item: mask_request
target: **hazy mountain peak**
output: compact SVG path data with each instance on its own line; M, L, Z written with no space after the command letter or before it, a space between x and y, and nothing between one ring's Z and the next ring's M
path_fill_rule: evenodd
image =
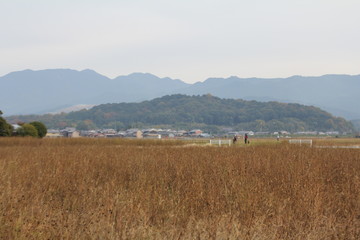
M97 72L91 69L83 69L85 70L77 71L81 73L93 74L102 75L102 76L104 75L100 74Z
M150 73L137 72L133 72L135 73L132 73L126 76L129 77L145 77L160 78L155 75Z
M179 81L184 83L185 84L184 82L178 79L174 79L167 77L161 78L153 74L149 73L136 72L134 73L130 73L132 74L120 76L114 79L123 80L123 79L132 80L147 80L145 81L154 80L164 80Z
M137 73L133 73L126 76L120 76L114 79L113 80L117 82L125 82L128 84L137 86L142 85L142 87L151 89L160 87L161 86L165 87L166 86L170 87L172 86L174 90L184 88L189 86L191 84L188 84L180 80L176 79L168 78L170 77L161 78L157 76L150 73L145 73L135 72ZM170 93L168 92L164 92L164 94L166 93Z

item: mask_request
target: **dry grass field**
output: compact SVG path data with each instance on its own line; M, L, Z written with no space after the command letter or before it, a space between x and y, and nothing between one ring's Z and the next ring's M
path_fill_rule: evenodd
M292 145L283 142L275 144L256 144L225 147L197 146L178 141L82 139L40 139L2 138L0 144L0 239L267 239L360 239L360 149L345 149L320 148ZM313 144L332 145L331 140Z

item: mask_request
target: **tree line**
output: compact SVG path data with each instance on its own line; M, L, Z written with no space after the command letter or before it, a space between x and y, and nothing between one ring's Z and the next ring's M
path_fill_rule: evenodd
M23 137L27 136L36 137L42 138L46 136L47 132L47 128L46 127L43 123L38 121L34 121L29 123L19 122L19 127L16 129L10 124L2 117L3 112L0 109L0 137L19 136L23 136Z

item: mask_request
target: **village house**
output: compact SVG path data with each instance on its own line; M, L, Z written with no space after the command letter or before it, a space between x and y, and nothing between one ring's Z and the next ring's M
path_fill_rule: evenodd
M127 131L126 129L125 136L126 137L132 137L139 138L143 138L143 134L142 131L141 131L138 129L128 129Z
M190 131L185 135L188 135L190 137L199 137L203 132L202 130L198 129L194 129Z
M64 136L62 137L72 138L76 138L80 137L80 132L78 131L74 128L66 128L60 131L60 133Z

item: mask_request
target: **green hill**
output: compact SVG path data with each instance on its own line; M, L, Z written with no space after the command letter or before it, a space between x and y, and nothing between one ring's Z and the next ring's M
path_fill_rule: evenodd
M36 116L37 115L17 116L9 117L8 121L42 121L50 128L61 128L67 126L73 126L82 129L87 129L96 127L103 128L118 128L164 126L176 128L185 128L200 127L204 129L213 129L215 132L217 127L231 127L239 130L268 131L273 131L284 130L292 132L299 131L333 131L348 132L354 130L353 125L344 119L335 117L328 113L316 107L302 105L289 103L249 101L229 99L223 99L209 95L195 96L190 96L177 94L166 96L149 101L144 101L140 103L122 103L104 104L96 106L91 109L78 111L67 114L49 115L51 114Z

